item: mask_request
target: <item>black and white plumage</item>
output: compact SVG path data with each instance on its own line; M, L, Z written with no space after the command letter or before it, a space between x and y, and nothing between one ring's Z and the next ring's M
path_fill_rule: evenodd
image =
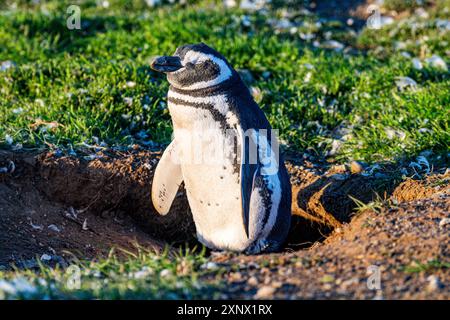
M180 185L183 180L200 242L213 249L255 253L275 251L281 248L289 230L291 217L291 188L288 175L282 158L278 151L278 143L264 114L237 73L221 54L202 43L179 47L173 56L156 57L151 64L152 69L166 73L170 86L168 97L168 105L174 128L174 139L162 156L155 173L152 188L152 201L159 214L167 214Z

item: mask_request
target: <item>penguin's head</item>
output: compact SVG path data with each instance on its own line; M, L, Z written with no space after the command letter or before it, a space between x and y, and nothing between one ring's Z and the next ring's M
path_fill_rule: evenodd
M215 50L203 43L186 45L177 48L173 56L162 56L154 58L151 63L151 68L157 71L166 73L169 83L176 88L186 90L192 90L203 89L218 85L234 76L235 72L223 56Z

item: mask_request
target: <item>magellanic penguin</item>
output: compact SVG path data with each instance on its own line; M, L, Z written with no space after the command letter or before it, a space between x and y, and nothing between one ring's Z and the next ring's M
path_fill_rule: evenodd
M205 43L180 46L173 56L163 56L154 58L151 63L151 69L165 73L170 84L168 95L168 106L174 129L174 138L163 154L155 172L152 187L152 201L159 214L167 214L182 182L185 186L199 241L213 250L227 250L254 254L279 250L288 235L291 219L291 189L289 177L278 148L277 138L268 121L238 74L222 55Z

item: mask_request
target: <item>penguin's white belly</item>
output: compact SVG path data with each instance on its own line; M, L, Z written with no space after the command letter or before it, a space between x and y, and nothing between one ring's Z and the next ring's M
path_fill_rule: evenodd
M210 111L200 108L169 103L169 108L174 126L174 133L177 144L182 172L188 198L196 228L199 241L208 247L214 249L224 249L236 251L242 251L248 246L250 241L246 235L242 213L242 205L240 179L240 171L236 161L236 150L230 142L222 132L223 126L213 118Z
M228 172L221 167L213 166L187 165L183 165L182 170L189 202L193 215L197 230L197 234L200 241L210 248L218 249L241 250L245 249L248 242L244 227L242 215L241 202L240 187L236 180L237 176Z

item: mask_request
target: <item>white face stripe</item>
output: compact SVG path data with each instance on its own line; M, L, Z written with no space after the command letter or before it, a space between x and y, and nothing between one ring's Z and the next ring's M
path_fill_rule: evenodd
M210 59L210 55L205 54L200 52L194 51L188 51L185 55L182 61L183 66L184 65L188 63L190 63L194 64L202 62L208 59Z
M172 83L173 86L179 89L188 90L194 90L207 88L216 85L229 79L232 75L232 71L225 62L225 61L210 54L207 54L195 51L190 51L185 54L182 63L184 65L190 62L195 64L206 60L210 60L219 66L220 71L218 76L214 79L207 81L203 81L195 83L189 86L178 87L175 83ZM182 72L185 68L182 68L174 72L174 74Z

